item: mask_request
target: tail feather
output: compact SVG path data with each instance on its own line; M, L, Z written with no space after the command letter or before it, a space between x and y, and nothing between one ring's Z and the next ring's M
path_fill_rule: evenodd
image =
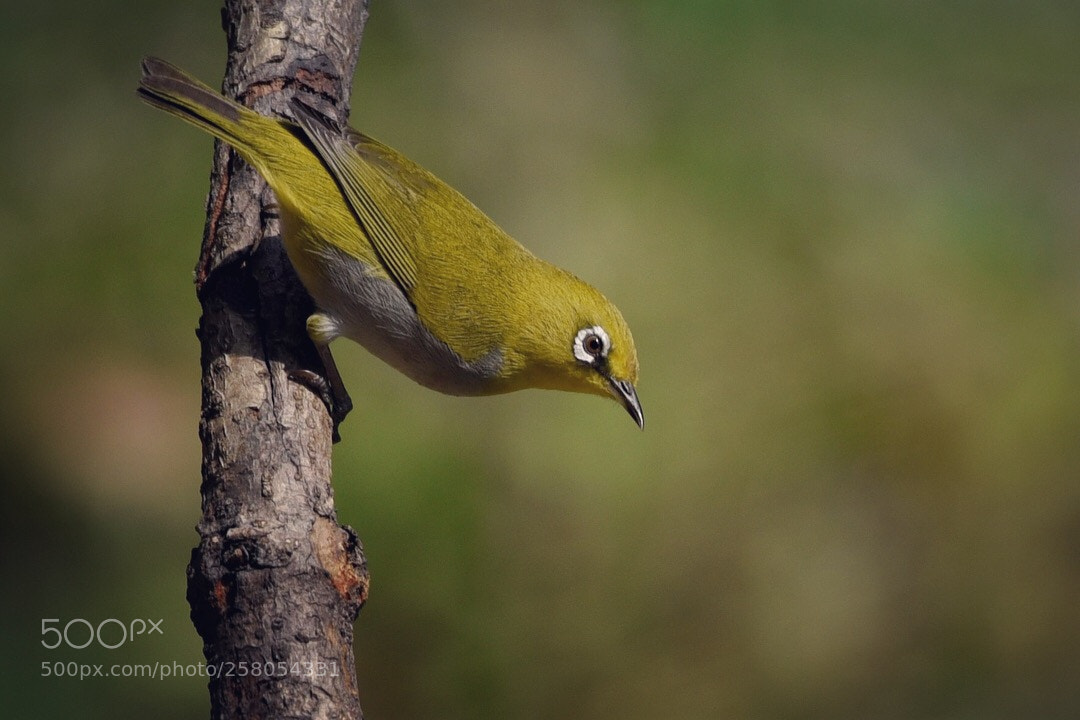
M227 98L173 65L153 57L145 57L142 62L143 75L137 93L143 101L179 117L243 151L248 149L239 126L246 117L252 116L259 117L256 113Z
M153 57L145 57L142 63L143 74L137 93L143 101L178 117L227 143L262 175L277 195L280 202L297 204L293 188L311 188L316 182L330 182L329 176L322 178L317 174L321 166L299 127L278 118L263 115L228 98L169 63Z
M162 59L152 56L144 56L141 63L144 78L156 77L161 78L170 78L186 82L210 90L210 88L203 83L176 66Z

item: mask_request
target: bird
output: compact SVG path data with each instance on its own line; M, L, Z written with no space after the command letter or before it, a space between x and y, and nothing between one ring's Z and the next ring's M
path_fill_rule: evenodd
M223 95L171 64L150 56L143 58L138 96L150 105L175 115L226 143L261 174L276 196L286 254L316 308L306 321L306 331L321 353L336 337L348 338L422 386L450 395L483 396L539 387L608 397L621 404L642 430L645 421L637 390L639 367L633 336L620 311L602 293L573 274L533 255L459 192L395 150L349 127L343 127L297 96L290 101L291 120L263 115ZM333 400L326 400L333 417Z

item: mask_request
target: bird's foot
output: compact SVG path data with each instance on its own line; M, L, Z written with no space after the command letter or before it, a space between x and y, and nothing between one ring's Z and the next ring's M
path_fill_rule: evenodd
M316 394L324 402L333 425L332 436L333 444L341 441L339 426L353 407L351 398L338 377L336 383L310 370L302 369L289 371L288 378L306 387Z

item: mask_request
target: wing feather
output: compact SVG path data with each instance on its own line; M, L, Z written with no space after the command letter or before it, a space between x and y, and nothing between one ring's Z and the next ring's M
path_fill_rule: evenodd
M417 236L416 215L405 206L401 195L392 188L383 174L361 157L350 140L331 120L298 99L294 99L292 104L299 124L342 189L344 195L388 274L412 302L412 293L417 283L416 261L410 248L409 240Z

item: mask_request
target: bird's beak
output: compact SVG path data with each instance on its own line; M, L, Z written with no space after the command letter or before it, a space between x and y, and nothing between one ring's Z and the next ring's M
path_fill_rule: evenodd
M644 426L644 418L642 408L635 389L631 382L623 380L617 380L613 378L608 378L611 389L615 397L621 402L633 419L642 430Z

